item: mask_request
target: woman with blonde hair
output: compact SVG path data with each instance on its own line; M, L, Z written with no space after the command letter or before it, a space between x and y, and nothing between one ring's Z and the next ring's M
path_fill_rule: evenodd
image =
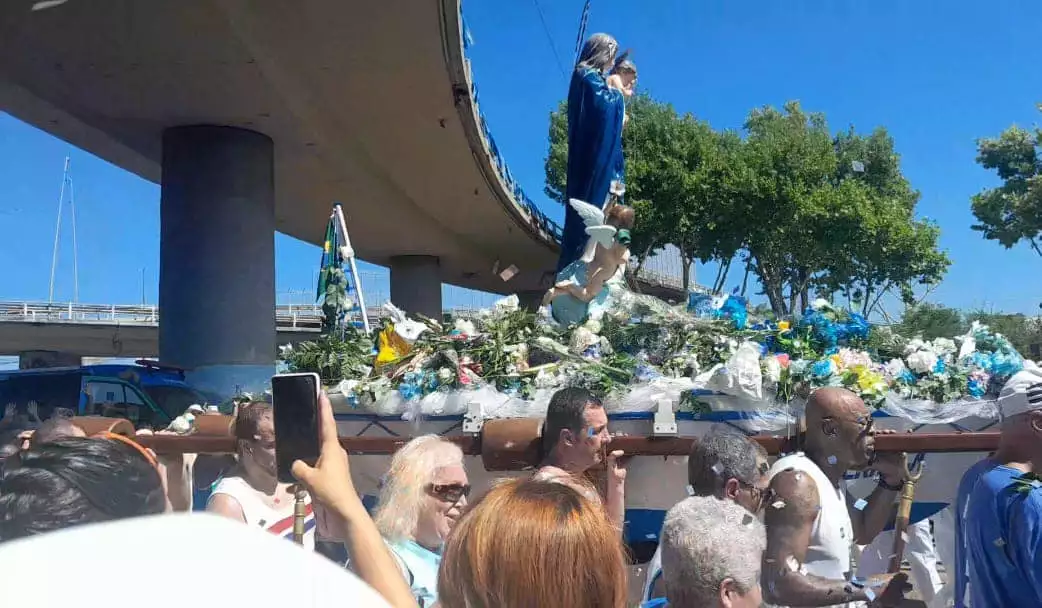
M563 606L570 608L623 608L627 603L627 572L618 532L601 506L593 503L574 488L565 484L528 479L506 481L491 489L461 521L446 545L439 580L440 608L509 608Z
M391 550L420 607L429 608L438 601L437 576L442 557L442 546L466 507L470 488L463 462L463 454L458 446L436 435L425 435L412 440L396 452L381 486L379 500L374 517L375 523Z

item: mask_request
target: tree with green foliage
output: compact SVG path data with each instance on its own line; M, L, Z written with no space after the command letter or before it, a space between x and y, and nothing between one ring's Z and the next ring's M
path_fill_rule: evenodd
M995 170L1003 182L1001 186L985 190L971 198L972 211L977 221L971 228L981 232L985 239L997 241L1008 249L1022 241L1028 242L1035 252L1042 255L1039 241L1042 237L1042 129L1036 127L1030 131L1014 125L1002 132L998 138L985 138L978 140L978 151L977 162L985 168Z
M960 311L945 306L925 303L907 307L900 321L894 328L900 335L910 337L920 337L926 340L930 340L941 337L949 338L966 333L968 326Z
M914 285L935 285L947 270L949 258L936 248L940 230L932 223L915 219L914 210L919 197L900 172L899 160L887 131L878 129L866 138L851 130L832 137L823 114L804 112L797 102L789 102L781 112L769 107L753 111L747 121L746 160L752 171L746 215L754 219L745 239L752 270L758 277L776 316L796 314L809 306L812 291L825 295L840 293L857 303L865 316L874 311L885 294L897 290L910 304Z
M948 256L936 248L940 233L935 223L915 218L915 208L920 197L900 171L899 158L894 151L893 141L884 128L878 128L867 137L856 134L852 128L835 136L834 142L837 158L837 171L831 183L841 192L845 191L846 207L855 213L851 231L843 237L842 253L832 258L830 266L818 282L818 289L830 293L840 292L852 302L859 303L863 315L874 311L887 293L897 292L908 306L914 304L914 287L932 287L939 283L950 263Z

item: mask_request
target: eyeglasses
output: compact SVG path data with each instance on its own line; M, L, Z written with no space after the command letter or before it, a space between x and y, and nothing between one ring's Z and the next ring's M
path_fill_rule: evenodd
M471 491L471 486L468 484L429 484L426 489L431 495L445 502L454 504L460 501L463 497L468 497Z
M770 487L766 488L759 488L745 481L735 478L739 485L747 489L760 509L763 509L772 499L773 495L773 491Z

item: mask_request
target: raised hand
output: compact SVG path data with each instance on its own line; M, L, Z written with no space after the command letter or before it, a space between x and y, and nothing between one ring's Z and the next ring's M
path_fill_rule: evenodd
M292 473L309 491L313 499L337 510L354 508L361 505L361 501L353 485L347 452L340 446L338 433L330 402L327 396L323 393L319 400L320 438L321 445L320 456L314 468L299 460L293 463Z

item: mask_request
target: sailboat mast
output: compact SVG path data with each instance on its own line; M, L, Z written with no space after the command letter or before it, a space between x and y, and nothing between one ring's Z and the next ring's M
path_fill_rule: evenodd
M59 245L61 222L65 188L68 178L70 163L70 157L66 156L64 164L63 175L59 196L55 234L52 257L52 265L50 273L49 291L48 302L53 302L55 275Z

